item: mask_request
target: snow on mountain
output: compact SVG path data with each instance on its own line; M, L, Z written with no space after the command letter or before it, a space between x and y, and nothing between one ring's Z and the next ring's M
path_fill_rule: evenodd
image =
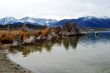
M39 25L52 25L50 24L56 22L56 20L50 19L36 18L29 17L25 17L20 19L16 19L13 17L4 17L6 18L2 18L1 17L0 22L1 25L10 24L19 23L17 22L22 23L27 23Z
M54 24L53 26L60 26L64 25L65 22L70 23L74 22L78 24L79 27L95 27L106 28L110 28L110 18L104 18L90 17L80 17L82 18L74 19L67 19L61 20Z
M0 24L4 25L7 24L12 24L18 21L18 20L13 17L4 17L6 18L1 18L0 20Z
M36 24L36 23L40 25L50 25L52 23L56 22L56 20L50 19L37 18L27 17L25 17L19 20L22 22L32 23Z
M32 23L36 23L35 19L36 20L35 18L27 17L23 17L25 18L21 18L19 21L19 22L23 22L23 23L27 22Z
M26 17L19 19L17 19L13 17L8 17L2 18L0 19L0 23L1 25L10 24L23 24L21 23L28 24L40 25L53 26L57 26L62 25L66 22L71 23L71 22L75 22L81 27L110 27L110 18L106 17L100 18L88 16L87 17L83 17L76 19L66 19L58 21L53 19L48 19L40 18Z
M83 21L87 21L95 19L98 19L96 17L92 16L87 16L85 17L80 17L79 19Z

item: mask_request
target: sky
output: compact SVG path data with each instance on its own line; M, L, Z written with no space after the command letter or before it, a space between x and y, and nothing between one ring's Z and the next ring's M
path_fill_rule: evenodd
M17 18L21 18L26 16L40 18L47 18L58 19L73 18L77 18L85 16L89 16L104 17L110 17L110 0L0 0L0 19L1 17L12 16Z

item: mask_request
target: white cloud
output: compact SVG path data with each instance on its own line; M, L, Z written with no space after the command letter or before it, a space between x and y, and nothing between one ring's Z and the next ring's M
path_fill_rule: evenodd
M51 18L55 18L59 19L66 18L75 18L83 16L93 16L91 15L98 16L106 16L110 17L110 3L109 5L110 1L110 0L0 0L0 17L11 16L12 16L20 18L27 15L28 16L40 17Z

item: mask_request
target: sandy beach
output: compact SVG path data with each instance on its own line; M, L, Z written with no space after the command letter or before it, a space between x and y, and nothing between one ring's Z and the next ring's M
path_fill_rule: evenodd
M0 73L33 73L27 69L26 69L19 65L15 63L9 59L7 53L8 55L8 51L4 48L0 48Z

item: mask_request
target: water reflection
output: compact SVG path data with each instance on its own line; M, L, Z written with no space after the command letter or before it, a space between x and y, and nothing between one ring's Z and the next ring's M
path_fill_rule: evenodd
M56 45L61 47L63 44L63 48L64 46L65 50L69 50L71 46L72 49L76 49L78 44L78 42L82 44L84 45L85 43L85 46L93 44L97 44L95 43L100 42L104 43L102 42L106 43L109 42L110 38L110 36L109 38L110 34L108 33L101 33L97 35L91 34L90 34L87 36L79 37L77 36L65 38L61 40L58 40L46 41L40 44L36 45L23 46L18 48L10 48L9 51L10 52L14 54L14 53L21 52L22 54L22 55L26 56L30 54L30 53L37 52L41 52L41 54L43 50L46 50L47 52L51 52L53 46ZM80 42L79 41L80 39Z
M74 50L77 46L77 44L80 38L81 37L75 36L74 37L70 37L62 40L64 41L62 42L64 47L65 47L66 50L68 50L71 46Z
M15 62L21 65L25 68L29 69L35 72L36 73L109 73L110 71L110 37L110 33L101 33L97 35L94 35L93 33L86 36L78 37L71 37L60 40L58 40L46 41L39 45L36 45L24 46L20 48L12 48L8 50L12 53L9 53L9 57ZM75 48L75 52L74 50Z
M9 52L13 53L13 54L18 52L22 52L22 55L26 56L30 54L30 53L37 52L41 52L41 54L43 50L46 50L47 52L51 52L53 45L63 46L62 45L65 47L65 50L69 50L69 49L71 46L74 50L77 46L77 44L80 38L81 37L75 36L74 37L70 37L60 40L56 40L46 41L38 45L34 45L24 46L17 48L11 48L10 47Z
M85 43L87 45L91 44L89 45L93 44L98 43L101 43L102 41L103 44L110 41L110 33L106 32L102 33L97 34L99 35L90 34L87 36L81 37L80 42L81 43Z

